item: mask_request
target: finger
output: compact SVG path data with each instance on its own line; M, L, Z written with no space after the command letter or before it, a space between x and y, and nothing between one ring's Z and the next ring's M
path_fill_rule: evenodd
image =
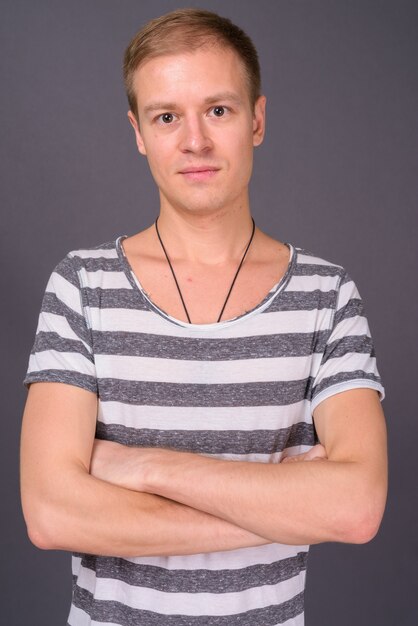
M316 460L325 459L327 458L327 454L325 448L320 444L318 444L314 446L306 453L305 458L305 460Z
M303 453L301 454L295 455L291 455L284 457L281 461L281 463L288 463L297 462L305 460L306 454L307 453Z
M327 460L327 454L325 448L321 444L317 444L307 451L307 452L294 455L285 456L281 461L282 463L297 462L303 461L322 460Z

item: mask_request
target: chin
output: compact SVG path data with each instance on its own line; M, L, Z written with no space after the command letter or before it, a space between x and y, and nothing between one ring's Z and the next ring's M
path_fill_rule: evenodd
M199 215L204 216L208 216L221 213L219 212L224 212L226 205L224 202L216 203L207 203L202 204L195 204L191 203L190 205L184 207L184 210L191 214Z
M183 212L190 214L195 214L208 216L217 213L226 207L229 203L227 199L223 197L214 198L208 194L202 194L199 198L193 197L188 198L183 196L181 199L168 199L170 205Z

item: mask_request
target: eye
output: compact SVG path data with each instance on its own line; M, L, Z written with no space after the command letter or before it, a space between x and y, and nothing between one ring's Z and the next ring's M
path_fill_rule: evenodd
M158 119L162 121L164 124L168 124L172 123L174 119L174 115L170 113L164 113L160 115Z
M217 106L212 109L213 113L216 117L222 117L225 113L225 107L223 106Z

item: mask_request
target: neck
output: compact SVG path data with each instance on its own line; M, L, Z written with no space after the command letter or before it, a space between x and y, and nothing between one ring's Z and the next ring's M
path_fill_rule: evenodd
M252 221L249 209L239 211L219 212L215 215L187 215L161 210L158 220L158 227L165 246L172 260L183 260L192 263L210 265L218 265L241 257L250 237L252 230Z

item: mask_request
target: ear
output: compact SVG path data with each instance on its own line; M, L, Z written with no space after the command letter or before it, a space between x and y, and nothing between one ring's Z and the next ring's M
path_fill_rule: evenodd
M135 116L132 111L128 111L127 115L130 122L134 130L135 134L136 143L139 151L142 155L146 155L146 151L145 147L139 127L139 124Z
M254 107L253 120L253 146L257 146L261 144L263 140L265 132L265 121L266 101L266 97L262 94L257 100Z

